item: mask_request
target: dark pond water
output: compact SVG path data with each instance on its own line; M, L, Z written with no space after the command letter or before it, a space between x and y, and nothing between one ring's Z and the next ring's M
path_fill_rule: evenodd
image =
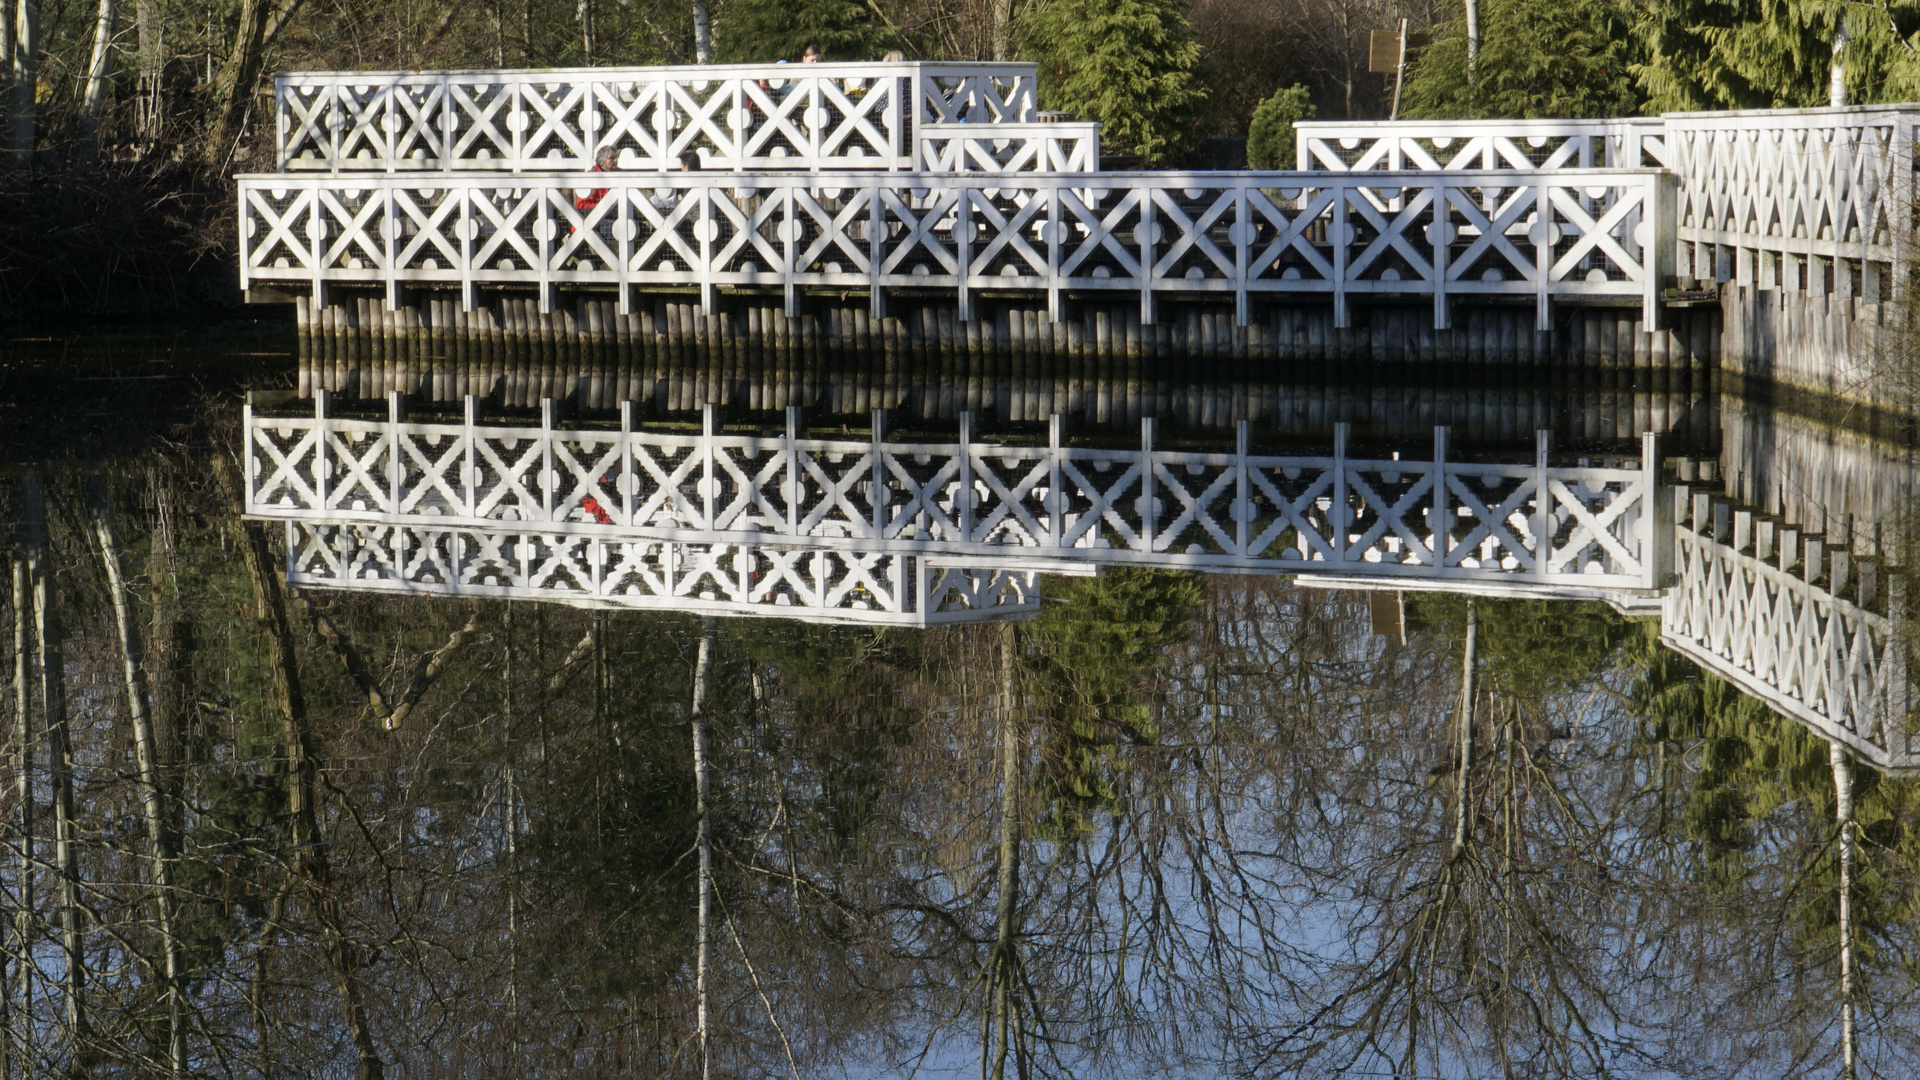
M1764 584L1719 628L1718 655L1675 647L1658 596L1555 600L1427 588L1332 590L1277 576L1134 569L1041 578L1037 613L925 629L286 586L283 529L241 519L241 392L301 384L292 338L265 321L183 333L0 343L9 600L1 879L7 1076L766 1077L1781 1077L1915 1075L1920 1051L1920 782L1875 768L1912 757L1901 537L1915 487L1910 444L1771 406L1707 395L1651 406L1613 388L1478 397L1456 389L1291 386L1252 437L1311 449L1346 420L1358 441L1419 447L1408 420L1455 425L1462 460L1531 462L1535 427L1575 456L1639 455L1632 417L1669 417L1664 473L1728 517L1719 572ZM1247 399L1228 388L1220 409L1169 407L1169 440L1231 452ZM1849 732L1800 718L1821 671L1881 705ZM1825 578L1776 574L1788 532L1824 542ZM1045 444L1045 424L986 407L980 432ZM1821 633L1866 642L1798 665L1774 654ZM823 399L807 422L852 432L868 421ZM698 423L660 394L648 421ZM930 407L910 422L938 435L955 420ZM1474 689L1462 708L1470 624Z

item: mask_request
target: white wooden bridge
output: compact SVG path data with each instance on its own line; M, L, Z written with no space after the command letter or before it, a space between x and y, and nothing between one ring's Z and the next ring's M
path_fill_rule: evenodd
M693 287L709 307L723 290L782 291L791 315L807 290L860 291L881 314L889 291L946 292L968 313L970 296L984 290L1042 295L1058 319L1064 295L1136 295L1148 324L1161 297L1230 299L1242 324L1251 304L1282 299L1329 302L1343 327L1355 300L1430 301L1436 327L1447 327L1454 300L1530 302L1545 330L1553 304L1634 303L1652 326L1666 290L1689 279L1882 300L1902 287L1908 227L1894 209L1911 199L1915 116L1899 107L1670 115L1646 119L1302 124L1296 173L1100 173L1097 125L1036 123L1031 65L898 64L282 75L275 85L280 172L240 178L241 275L246 288L378 288L396 306L409 290L451 290L469 310L481 289L532 289L547 309L560 289L613 293L623 313L635 289ZM615 173L583 173L602 146L621 155ZM700 155L700 172L672 173L686 153Z

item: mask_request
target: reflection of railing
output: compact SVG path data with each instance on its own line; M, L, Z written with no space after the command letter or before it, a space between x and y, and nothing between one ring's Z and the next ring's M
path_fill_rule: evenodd
M1603 167L1623 170L1667 165L1663 120L1647 118L1611 120L1589 119L1391 121L1387 122L1315 121L1296 123L1299 170L1357 171L1372 170L1451 170L1498 169L1541 170Z
M1667 595L1662 615L1662 641L1782 712L1803 722L1824 737L1842 742L1881 769L1920 770L1920 730L1916 730L1909 676L1892 615L1902 608L1898 578L1881 576L1875 563L1855 561L1845 552L1826 550L1821 543L1700 496L1695 497L1691 525L1678 528L1675 555L1679 582Z
M952 560L985 557L1016 566L1135 564L1233 571L1315 573L1648 589L1663 581L1664 559L1652 437L1635 467L1549 466L1543 432L1531 465L1449 462L1444 428L1437 431L1433 461L1349 458L1342 424L1331 457L1250 454L1244 422L1235 453L1171 451L1154 447L1154 423L1145 421L1138 450L1067 446L1058 416L1048 446L991 445L973 441L965 416L958 443L887 443L877 414L875 439L802 439L793 409L784 436L719 433L711 407L699 435L636 430L628 406L620 429L557 429L550 402L541 426L482 424L472 397L466 423L408 423L395 394L387 421L330 417L322 394L312 417L247 417L247 514L264 519L494 531L522 528L547 534L718 545L764 545Z
M290 73L276 78L278 166L284 170L366 171L586 169L600 146L617 147L629 168L669 169L681 153L700 152L709 169L915 168L919 159L914 130L919 124L1029 122L1035 117L1033 64L882 63L375 73Z
M819 174L815 175L583 174L508 177L359 175L350 178L274 174L239 178L242 287L265 282L385 285L391 304L406 285L458 287L470 307L476 285L538 287L545 303L555 285L614 288L624 309L631 285L697 285L708 303L716 286L786 288L791 311L800 287L869 290L876 314L892 288L952 290L966 319L971 291L987 289L1043 293L1058 318L1062 291L1134 293L1150 323L1158 295L1233 297L1243 324L1250 296L1330 295L1337 325L1347 325L1349 296L1431 296L1437 327L1447 327L1450 296L1531 297L1544 330L1550 299L1633 298L1651 321L1673 247L1650 241L1671 231L1672 178L1651 171L1523 173L1497 170L1477 173L1301 174ZM578 208L591 188L608 189L590 210Z
M1040 609L1036 573L1018 568L936 566L921 558L876 552L776 548L752 544L720 545L512 530L437 528L424 520L400 525L327 524L287 521L287 580L296 587L330 587L414 595L450 595L550 601L597 607L677 611L716 615L770 615L807 621L920 627L1030 615Z
M1100 123L1052 123L979 125L971 124L925 124L918 129L923 170L933 172L1025 173L1092 172L1100 170Z

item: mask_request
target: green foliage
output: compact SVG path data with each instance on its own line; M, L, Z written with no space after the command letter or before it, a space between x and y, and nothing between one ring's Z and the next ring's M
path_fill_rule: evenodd
M1053 0L1023 18L1018 29L1026 54L1038 63L1042 105L1101 122L1103 147L1142 155L1150 161L1160 161L1183 150L1192 139L1195 110L1206 95L1194 72L1202 54L1180 0Z
M1403 115L1416 119L1620 116L1637 113L1641 102L1629 69L1638 57L1628 21L1629 7L1606 0L1489 0L1481 6L1482 39L1474 86L1469 83L1465 15L1436 27L1434 41L1410 61L1403 102Z
M1631 624L1607 606L1596 602L1573 603L1543 600L1498 600L1476 599L1478 680L1487 689L1530 704L1589 685L1606 668L1631 631ZM1408 621L1425 624L1451 638L1456 657L1464 641L1466 597L1449 593L1408 594Z
M1126 745L1151 744L1160 734L1148 700L1142 694L1142 683L1161 664L1169 647L1186 638L1194 610L1204 600L1204 590L1195 575L1170 571L1121 569L1097 577L1049 582L1050 592L1063 602L1049 606L1031 628L1037 663L1033 696L1044 725L1040 793L1050 810L1041 825L1057 835L1071 836L1085 829L1093 813L1124 811L1115 772L1122 766L1117 755Z
M1828 103L1834 32L1844 24L1851 40L1843 52L1842 65L1850 102L1861 103L1904 101L1920 94L1920 61L1912 50L1920 41L1920 2L1897 0L1876 11L1828 0L1649 0L1638 29L1648 55L1633 69L1652 111L1821 106Z
M1683 820L1690 838L1700 845L1707 877L1723 889L1735 888L1749 875L1749 859L1759 857L1763 833L1803 831L1786 839L1787 852L1807 862L1806 880L1792 898L1807 940L1818 943L1835 933L1838 877L1832 842L1836 801L1827 742L1659 644L1658 620L1644 620L1624 654L1640 671L1628 695L1651 740L1697 745L1697 767ZM1877 931L1920 912L1912 871L1920 865L1920 782L1890 779L1862 765L1854 769L1854 812L1860 835L1853 903L1865 953L1871 954L1871 936Z
M819 46L827 61L877 61L886 51L899 45L898 35L879 18L872 7L858 0L732 0L720 9L714 30L715 50L723 62L768 63L784 59L797 63L808 44Z
M1247 149L1249 166L1257 170L1293 169L1296 164L1296 132L1293 126L1295 122L1313 117L1317 113L1308 89L1305 85L1296 84L1281 89L1256 107L1249 128Z

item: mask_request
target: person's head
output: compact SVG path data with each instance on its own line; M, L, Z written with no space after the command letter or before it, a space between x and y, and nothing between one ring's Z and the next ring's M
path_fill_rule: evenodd
M883 62L891 63L904 62L905 58L904 51L897 49L893 49L884 54L883 58Z
M806 63L818 63L823 61L824 57L822 51L818 45L809 43L806 47L802 55L801 62Z
M617 151L612 146L602 146L595 154L595 166L604 172L615 168L617 163Z
M697 171L701 169L701 162L697 153L693 151L686 151L681 154L678 159L680 171Z

